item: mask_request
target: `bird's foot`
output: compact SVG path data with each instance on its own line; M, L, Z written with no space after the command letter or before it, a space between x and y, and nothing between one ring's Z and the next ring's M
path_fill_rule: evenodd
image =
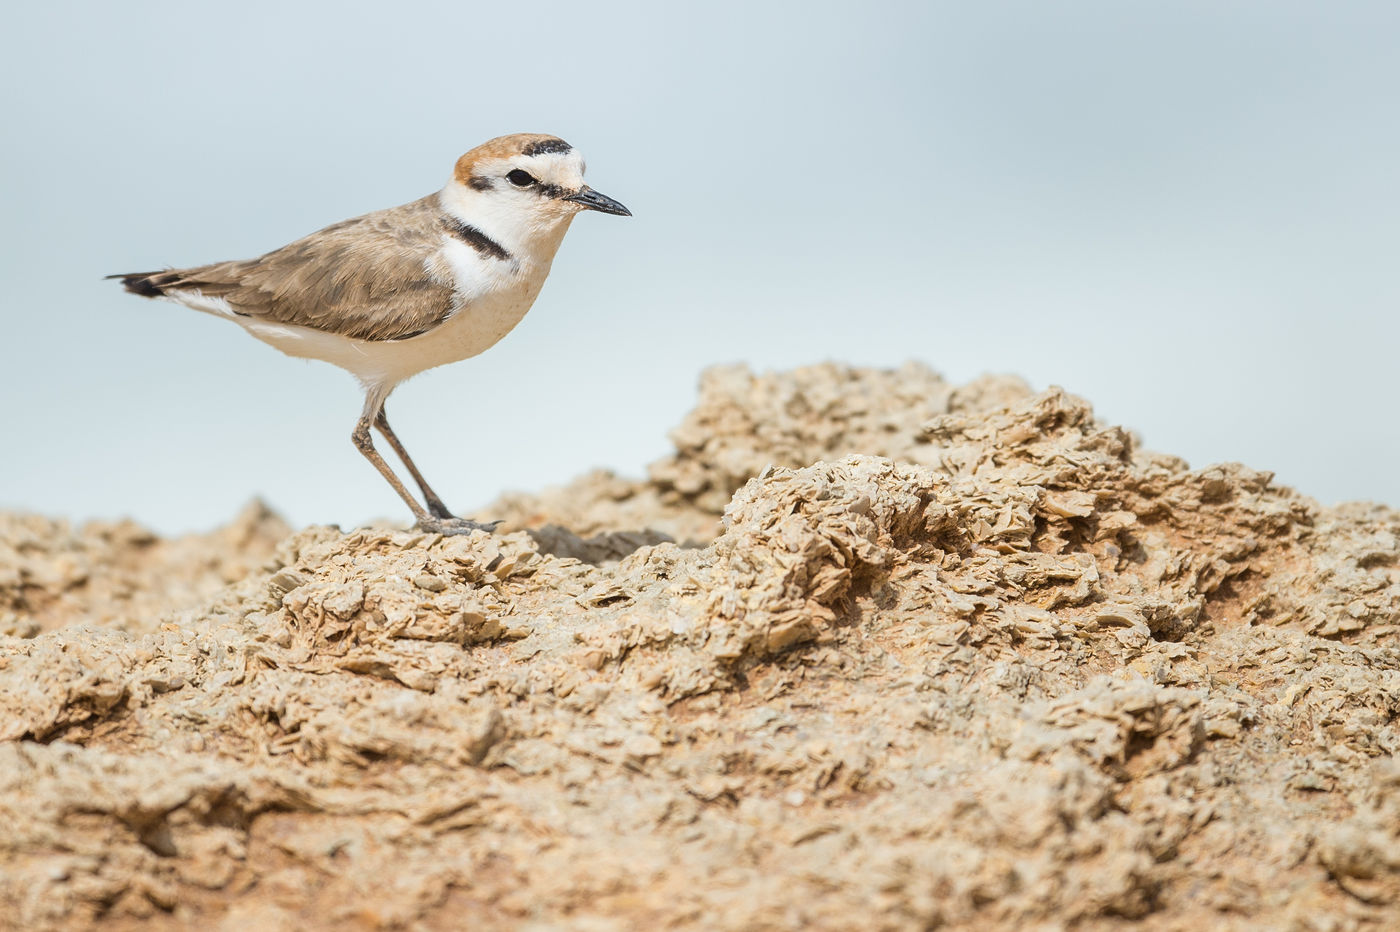
M415 524L418 529L432 533L437 533L449 536L456 535L466 535L478 530L491 534L503 522L497 521L482 523L455 517L434 517L421 519Z
M449 508L439 499L433 496L427 496L426 501L429 513L434 517L440 519L455 519L455 513Z

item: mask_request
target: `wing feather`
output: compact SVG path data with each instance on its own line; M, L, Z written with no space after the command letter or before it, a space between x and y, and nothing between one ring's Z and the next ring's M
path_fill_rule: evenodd
M162 291L197 289L206 297L222 297L237 314L306 327L352 338L375 341L404 339L427 332L449 319L460 307L447 266L437 259L443 239L442 213L435 194L417 201L335 224L256 259L218 263L196 268L162 273L157 284Z

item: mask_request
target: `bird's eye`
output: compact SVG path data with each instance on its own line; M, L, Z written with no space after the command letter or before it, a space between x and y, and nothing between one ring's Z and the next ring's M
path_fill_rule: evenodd
M535 184L537 180L526 171L520 169L516 169L509 172L506 176L511 183L517 186L523 187Z

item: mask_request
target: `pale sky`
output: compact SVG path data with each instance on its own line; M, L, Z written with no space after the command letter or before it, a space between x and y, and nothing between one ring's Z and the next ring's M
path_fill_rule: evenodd
M699 371L722 361L781 368L830 359L885 367L916 358L960 382L984 372L1019 373L1037 387L1060 383L1157 448L1200 465L1237 459L1326 502L1367 498L1400 505L1400 430L1392 413L1400 321L1400 126L1395 117L1400 5L1380 2L748 3L549 3L60 3L15 5L0 39L6 133L0 156L0 275L5 295L0 387L5 412L0 507L82 518L131 516L164 532L213 527L257 494L298 524L409 517L348 439L362 401L351 377L325 364L288 359L225 321L125 294L102 275L254 256L335 221L439 189L458 154L493 136L518 131L558 133L587 155L590 183L633 209L633 219L586 213L572 226L541 299L516 331L483 356L422 375L398 390L388 405L398 432L448 504L466 511L508 488L534 489L603 465L634 475L669 448L664 434L692 404Z

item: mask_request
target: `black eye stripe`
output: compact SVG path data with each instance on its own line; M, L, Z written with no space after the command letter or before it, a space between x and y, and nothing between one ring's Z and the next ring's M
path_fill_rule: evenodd
M514 169L507 174L507 179L513 184L520 187L525 187L536 183L537 179L522 169Z

